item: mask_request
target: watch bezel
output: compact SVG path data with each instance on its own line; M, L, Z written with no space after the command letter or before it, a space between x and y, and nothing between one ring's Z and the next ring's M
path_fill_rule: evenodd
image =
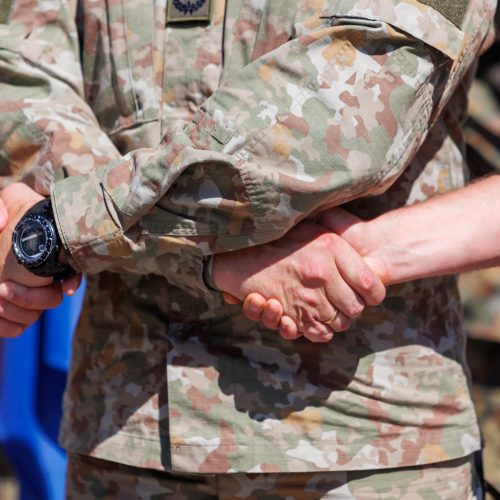
M12 248L17 260L27 268L35 268L45 263L56 247L57 238L53 224L44 216L40 214L26 214L17 225L13 233L13 243ZM34 224L35 223L39 224L45 232L46 236L46 247L40 255L35 258L29 258L22 250L22 246L19 240L20 236L23 232L25 226Z

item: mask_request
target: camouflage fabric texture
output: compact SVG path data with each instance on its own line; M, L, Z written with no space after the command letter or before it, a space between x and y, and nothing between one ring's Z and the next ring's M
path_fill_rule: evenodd
M217 500L280 500L317 500L321 499L370 500L377 498L409 500L420 499L452 500L458 498L462 500L480 500L482 490L472 459L467 457L430 465L378 471L329 472L267 474L262 473L248 474L197 474L185 475L135 468L80 455L70 454L68 464L67 499L83 500L106 499L130 500L134 499Z
M412 0L213 0L210 23L165 24L165 3L140 0L83 0L78 4L61 0L13 0L8 23L0 25L0 167L4 184L19 179L53 199L58 226L76 267L88 273L88 291L74 343L61 439L67 450L133 466L190 473L248 473L345 471L405 467L461 458L480 448L480 438L469 390L459 298L454 277L436 278L393 286L382 306L366 311L351 329L327 345L284 341L272 332L245 319L239 307L226 305L219 294L208 290L201 279L204 256L275 240L304 218L323 208L343 204L364 218L462 186L469 173L463 155L462 125L475 58L490 41L494 1L470 0L462 12L452 13Z

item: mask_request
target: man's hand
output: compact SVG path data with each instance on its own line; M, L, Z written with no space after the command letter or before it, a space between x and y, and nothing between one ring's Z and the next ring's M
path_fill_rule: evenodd
M12 252L12 231L19 220L29 208L42 199L40 195L24 184L20 183L14 183L1 191L0 213L0 337L14 337L19 335L30 325L36 321L44 310L58 306L63 299L63 288L70 296L77 290L81 280L81 275L72 278L63 284L54 283L52 279L39 277L29 272L17 262Z
M11 280L23 285L30 287L44 286L52 284L52 279L38 277L31 273L17 262L12 251L12 234L15 227L19 220L27 210L44 198L23 183L14 183L2 190L1 195L8 212L8 221L0 237L0 282Z
M5 204L1 198L0 199L0 232L4 229L8 221L8 215L7 208Z
M37 321L44 310L56 307L62 302L62 293L60 284L55 283L51 285L40 287L26 287L13 281L5 281L0 284L0 337L15 337L20 335L24 330Z
M229 301L231 297L242 300L250 294L259 294L277 307L269 309L272 314L263 314L259 307L252 308L252 302L245 304L245 314L251 319L261 321L269 328L279 328L281 336L292 339L302 334L312 341L327 341L331 339L334 331L342 331L349 327L352 319L361 313L365 304L374 305L383 301L385 289L379 280L358 255L342 238L327 231L321 226L309 221L304 221L279 240L268 244L219 255L214 258L213 278L216 286L226 294ZM287 315L282 320L280 313Z
M320 214L317 219L320 224L329 230L334 232L340 236L362 257L365 262L385 284L389 283L388 271L391 255L384 246L391 244L386 240L383 245L374 245L380 238L372 237L371 224L366 222L347 211L337 207L325 211Z
M317 221L322 226L342 237L348 244L352 252L357 253L383 283L388 283L387 272L389 265L387 261L388 251L383 252L378 248L373 248L372 241L377 241L370 232L369 224L341 208L333 208L318 214ZM280 332L292 332L297 331L297 326L294 320L285 314L282 304L277 299L268 299L259 293L251 293L244 299L243 308L246 316L250 319L266 324L266 318L276 318L279 322ZM364 279L362 273L362 267L359 267L359 275L350 274L354 289L358 289L359 285L353 285ZM376 297L372 297L372 303L365 302L370 305L376 305L383 300L384 295L380 295L378 303ZM342 263L349 263L348 259L338 261L340 274L343 274ZM234 303L239 302L228 296L226 300Z

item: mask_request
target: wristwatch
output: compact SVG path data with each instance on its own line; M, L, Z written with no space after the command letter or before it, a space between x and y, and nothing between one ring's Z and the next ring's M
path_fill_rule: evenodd
M59 262L60 255L64 250L54 219L50 198L46 198L36 204L26 212L15 227L12 237L12 248L17 261L35 275L45 277L52 277L59 280L67 278L76 273L69 264Z

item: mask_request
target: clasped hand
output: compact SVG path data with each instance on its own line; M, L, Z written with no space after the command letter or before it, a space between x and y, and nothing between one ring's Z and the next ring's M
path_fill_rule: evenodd
M333 211L328 211L320 219L323 225L307 220L300 223L279 240L266 244L215 256L212 276L216 285L224 293L227 302L238 303L243 301L244 312L249 319L260 321L268 328L277 329L285 339L295 339L302 335L314 342L330 341L334 332L348 329L351 321L361 313L366 305L378 305L385 297L385 288L378 277L347 241L331 231L339 229L337 221L343 218ZM36 321L44 310L58 306L62 300L64 292L71 296L79 288L81 274L62 283L35 276L17 263L12 252L11 238L14 227L25 212L43 197L24 184L16 182L1 191L0 206L0 337L15 337Z
M326 227L307 220L300 223L279 240L264 245L219 255L214 258L213 279L216 286L224 292L228 302L236 303L244 300L244 312L249 319L260 321L269 328L278 329L283 338L294 339L302 335L312 341L321 342L330 341L334 332L348 329L353 318L359 316L366 305L377 305L384 299L385 289L380 279L353 248L342 238ZM320 218L326 224L334 225L335 212L330 211Z
M72 278L64 283L53 282L51 278L41 278L29 272L17 262L12 252L12 232L19 220L29 208L43 198L23 183L15 183L1 190L0 207L0 337L15 337L19 335L30 325L36 321L44 310L58 306L62 300L64 292L70 295L75 293L81 283L81 275Z

